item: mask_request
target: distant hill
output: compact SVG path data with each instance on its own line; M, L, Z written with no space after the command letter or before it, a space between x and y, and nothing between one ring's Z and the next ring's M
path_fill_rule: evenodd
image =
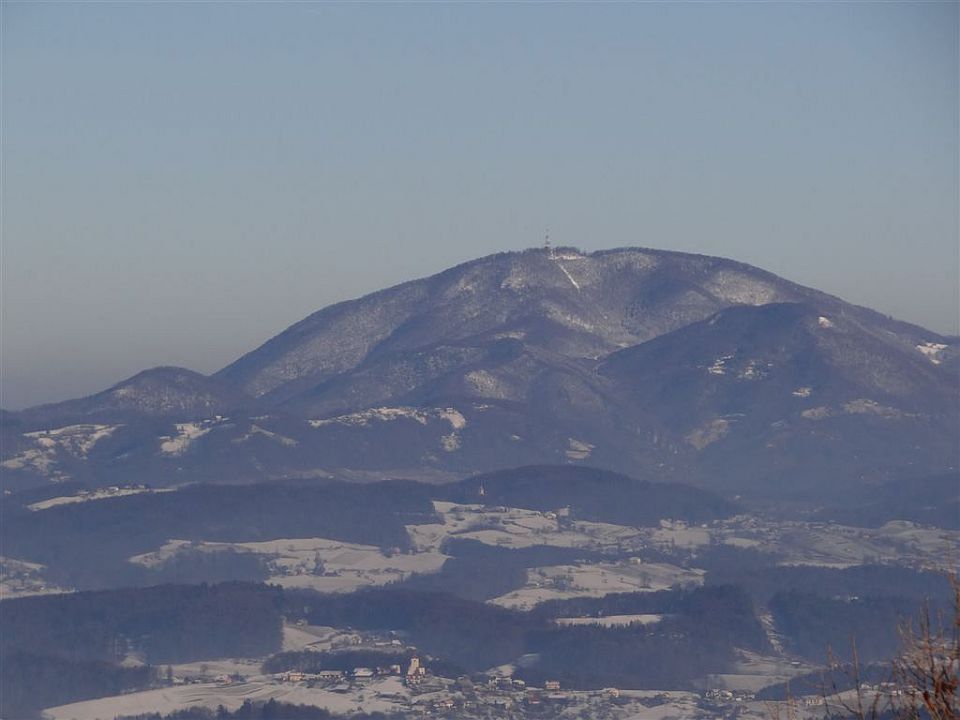
M654 527L662 518L672 518L692 522L705 522L732 515L738 509L735 505L707 491L678 483L672 484L643 482L618 473L582 466L529 466L479 475L439 489L436 496L457 503L474 503L548 511L567 508L573 518L632 526Z

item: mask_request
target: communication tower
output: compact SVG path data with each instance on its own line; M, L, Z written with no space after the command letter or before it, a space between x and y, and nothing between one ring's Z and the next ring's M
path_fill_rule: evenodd
M545 232L544 245L544 249L551 260L555 259L554 249L551 244L550 235L550 231L548 227Z

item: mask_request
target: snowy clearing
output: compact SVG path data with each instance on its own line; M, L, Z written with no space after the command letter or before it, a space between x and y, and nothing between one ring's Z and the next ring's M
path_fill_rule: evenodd
M0 463L0 467L10 470L31 470L44 474L51 473L59 458L61 451L79 459L85 459L98 442L108 437L123 425L77 424L54 429L24 433L23 437L27 438L34 442L35 447L27 449L15 456ZM54 479L67 479L66 474L54 473Z
M448 422L452 430L456 431L466 427L467 423L466 419L460 411L455 408L379 407L329 418L308 420L309 425L315 429L336 424L357 427L367 427L374 422L391 422L399 420L411 420L425 426L430 419L438 419Z
M568 439L568 450L565 451L566 456L572 460L583 460L589 457L595 447L593 444L576 439L572 437Z
M445 540L452 536L479 541L489 545L518 548L540 545L593 549L617 547L638 550L645 546L644 532L635 528L604 523L577 521L570 523L569 528L560 530L557 517L537 511L517 508L499 508L470 504L460 504L434 501L434 509L443 519L442 523L408 526L407 530L417 551L438 551Z
M162 436L161 439L160 451L165 454L175 456L183 454L195 440L210 432L212 428L209 424L193 423L176 423L177 434L174 436Z
M275 441L287 447L294 447L299 444L296 440L265 429L253 423L247 433L240 437L232 440L233 444L239 444L250 441L254 436L259 435Z
M288 588L304 588L327 592L348 592L364 587L384 584L404 579L414 573L430 573L438 571L448 557L436 551L419 552L415 554L385 554L376 546L346 543L322 538L296 538L242 543L170 541L156 551L131 557L130 562L150 567L161 565L183 550L212 553L230 550L263 556L267 561L270 575L267 581Z
M395 678L376 680L348 694L335 693L319 688L310 688L303 684L282 683L269 676L256 675L243 682L230 684L208 683L176 686L69 704L44 710L44 717L54 720L111 720L118 715L136 715L147 711L165 714L190 707L202 706L212 708L222 705L231 710L239 708L245 700L263 702L272 699L288 703L315 705L337 713L346 713L362 710L369 712L387 712L400 709L402 705L385 700L381 696L406 692Z
M87 502L117 497L149 493L174 492L175 488L152 489L140 486L141 487L116 487L102 488L92 491L82 491L75 495L54 497L28 505L28 510L39 511L58 506L63 505Z
M515 609L527 610L544 601L580 597L600 597L611 593L632 592L651 592L678 587L694 587L703 584L704 571L697 569L685 569L665 563L643 563L628 562L616 564L562 565L529 569L527 584L522 588L493 599L489 603Z
M917 350L926 357L934 364L941 364L940 354L947 348L946 344L927 342L916 346Z

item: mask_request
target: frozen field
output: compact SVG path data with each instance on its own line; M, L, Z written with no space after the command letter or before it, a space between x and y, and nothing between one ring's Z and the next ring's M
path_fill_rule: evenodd
M527 583L524 587L491 600L493 604L516 609L525 610L545 601L581 597L599 597L610 593L631 592L650 592L677 587L690 587L702 584L704 571L696 569L686 569L662 563L635 564L630 562L617 564L565 565L529 569Z
M271 574L267 581L285 587L306 588L326 592L349 592L363 587L381 585L403 579L414 573L431 573L439 570L448 557L438 552L429 550L412 554L385 554L376 546L347 543L321 538L297 538L245 543L191 542L180 540L171 540L158 550L130 558L131 562L151 566L161 565L183 549L204 552L215 552L228 550L259 555L267 559Z
M810 565L843 568L869 563L881 562L946 571L951 570L960 541L960 532L920 526L906 521L894 521L878 528L866 528L827 523L799 522L779 522L755 518L739 517L717 523L706 530L716 541L740 547L753 547L778 555L783 565Z
M222 705L231 710L237 709L247 700L263 702L272 699L289 703L314 705L339 713L349 713L357 710L387 712L400 709L402 705L383 699L383 695L407 694L406 690L397 678L391 678L375 681L350 693L342 694L300 684L278 682L267 676L255 676L244 682L226 685L215 683L192 684L115 696L65 705L44 710L44 717L54 720L112 720L118 715L131 715L150 711L165 714L190 707L203 706L213 708Z
M46 582L43 577L44 565L17 560L0 555L0 600L33 595L52 594L70 592L69 589L61 588Z
M407 526L415 547L420 551L438 550L449 537L471 539L491 545L512 548L520 548L538 545L592 549L619 547L630 549L641 549L646 543L645 538L650 533L634 528L604 523L573 521L561 528L561 520L551 513L518 508L494 508L481 505L459 504L435 501L434 508L443 519L443 523Z
M26 506L33 511L38 511L62 505L80 503L125 496L148 493L171 492L175 489L151 489L143 487L115 487L111 488L103 488L90 492L83 492L76 495L60 496L37 502Z
M776 536L775 548L784 556L784 564L809 564L842 568L873 562L888 562L898 564L916 565L943 570L951 570L951 558L955 559L956 549L960 543L960 533L940 529L924 528L908 522L891 522L879 528L862 528L838 525L788 524L772 529L771 534Z

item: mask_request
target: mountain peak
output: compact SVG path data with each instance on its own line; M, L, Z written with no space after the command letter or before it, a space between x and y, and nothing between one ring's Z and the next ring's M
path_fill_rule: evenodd
M240 392L222 381L182 367L158 366L138 373L103 391L84 398L30 408L22 413L24 420L31 425L59 422L83 422L95 419L118 420L129 414L184 419L222 414L236 408L250 405L251 401Z
M293 326L216 374L253 395L285 399L386 354L411 351L440 343L465 342L485 334L516 332L560 355L573 358L593 358L644 341L709 316L723 308L738 304L752 305L827 297L746 265L717 258L638 248L626 248L589 253L562 246L551 251L537 249L493 255L468 262L440 273L322 309Z

